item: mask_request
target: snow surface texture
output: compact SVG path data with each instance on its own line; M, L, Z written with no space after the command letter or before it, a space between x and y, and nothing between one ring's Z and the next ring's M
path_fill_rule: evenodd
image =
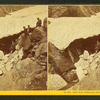
M40 6L34 6L26 8L16 11L12 13L10 14L12 15L8 15L5 17L0 17L0 38L4 37L9 35L16 34L23 30L23 26L27 27L27 25L31 25L29 26L34 27L36 26L37 18L38 17L43 20L46 16L47 18L47 6L43 5L38 5Z
M90 17L69 17L53 18L49 18L49 22L50 20L51 24L49 24L49 42L53 43L58 49L66 49L64 48L68 47L69 44L76 39L83 38L85 38L100 34L100 13L97 13L95 17L94 15Z

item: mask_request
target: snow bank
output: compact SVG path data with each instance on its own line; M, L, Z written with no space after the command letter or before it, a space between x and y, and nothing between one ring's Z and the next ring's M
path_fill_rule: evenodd
M53 43L57 48L62 49L66 48L73 40L80 38L85 38L96 35L100 34L100 13L98 13L97 16L87 17L69 17L53 18L49 18L49 22L50 20L51 24L49 24L49 42Z
M37 5L39 6L34 6L19 10L15 12L11 13L11 15L7 15L6 17L0 17L0 38L6 36L18 33L19 32L22 30L23 30L23 26L26 26L27 28L27 25L31 25L29 26L33 27L35 26L37 21L37 17L41 18L43 20L46 16L47 18L47 6L43 5Z

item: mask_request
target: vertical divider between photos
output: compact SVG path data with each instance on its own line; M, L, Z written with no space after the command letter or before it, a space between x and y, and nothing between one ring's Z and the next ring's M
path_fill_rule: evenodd
M47 6L47 91L48 89L48 84L49 86L48 81L48 73L49 69L48 71L49 67L48 64L49 66L48 62L49 64L48 59L48 52L49 54L48 45L48 4Z

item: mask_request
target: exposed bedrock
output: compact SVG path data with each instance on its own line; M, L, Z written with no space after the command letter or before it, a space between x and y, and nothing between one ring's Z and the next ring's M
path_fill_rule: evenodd
M83 55L84 50L86 50L90 53L88 54L92 54L96 52L95 48L96 48L97 41L100 41L100 35L96 36L95 36L84 39L83 38L77 39L70 43L70 44L67 48L62 51L61 51L57 48L51 43L49 43L49 64L50 62L49 70L50 68L49 72L52 73L57 73L61 76L62 76L63 79L66 80L67 83L71 83L70 82L77 79L77 75L73 72L72 71L73 69L77 69L76 68L74 65L77 61L78 63L79 57L82 53Z
M53 18L64 17L90 17L92 15L96 15L96 13L100 11L100 7L98 6L49 6L49 17Z

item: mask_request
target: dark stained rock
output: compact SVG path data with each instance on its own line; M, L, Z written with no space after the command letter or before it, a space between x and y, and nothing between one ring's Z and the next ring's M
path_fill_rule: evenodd
M73 71L68 71L66 74L65 72L63 76L62 74L63 80L64 78L66 82L69 83L70 83L74 80L78 80L77 74Z
M31 37L31 40L40 41L46 34L46 33L43 28L44 27L36 27L33 31L30 37Z
M63 55L60 51L60 50L55 47L52 43L49 43L49 64L50 62L49 67L49 72L52 73L56 73L56 72L68 83L72 82L73 80L77 80L78 78L76 74L77 73L75 73L71 70L76 69L71 60L70 59L66 59L65 55L64 57Z
M49 6L49 17L57 18L60 17L90 17L92 15L96 15L96 13L100 11L100 7L98 6Z
M48 81L49 87L48 85L49 90L58 90L66 86L67 84L65 80L59 75L57 74L53 74L49 73L48 76Z
M71 60L66 60L66 58L61 54L60 50L59 50L51 43L49 43L49 63L53 64L53 65L58 73L61 74L68 71L69 70L73 69L74 67L75 69L74 65L69 61Z

